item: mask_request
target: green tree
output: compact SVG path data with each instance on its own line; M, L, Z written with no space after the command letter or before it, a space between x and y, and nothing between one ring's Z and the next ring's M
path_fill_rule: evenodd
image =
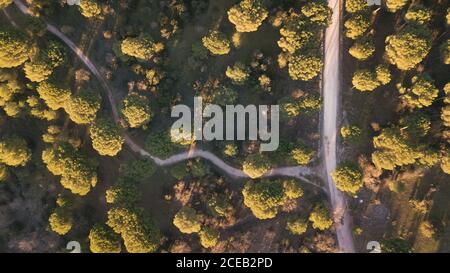
M403 132L408 134L409 137L415 140L419 140L423 138L429 134L431 127L431 122L430 117L423 113L417 113L416 113L405 116L400 119L399 124L402 128Z
M378 87L380 86L380 82L376 79L376 74L368 69L359 69L355 71L352 80L353 87L360 91L372 91Z
M412 253L413 251L412 245L406 240L402 238L394 238L392 239L386 240L382 242L381 247L381 251L384 253Z
M347 12L351 13L355 13L359 12L364 11L367 9L368 9L368 1L366 0L349 0L345 1L345 8Z
M288 70L290 77L294 80L299 80L306 81L311 80L318 76L322 69L323 65L322 59L317 55L312 54L308 55L294 55L289 58Z
M323 206L321 205L317 205L310 214L309 219L312 223L313 228L320 230L326 230L330 228L333 224L333 220L330 218L328 210Z
M443 122L444 126L449 127L450 127L450 105L447 105L443 107L441 111L441 118Z
M159 85L162 80L164 79L165 75L166 74L162 71L156 68L151 68L153 69L149 69L146 73L146 78L151 86L155 86Z
M38 57L32 60L25 63L24 68L25 75L30 81L37 82L41 82L48 79L49 77L53 72L53 68L46 59L40 56L38 56Z
M443 172L450 175L450 151L446 151L442 153L441 163L440 165Z
M240 85L244 83L248 79L250 75L249 70L243 63L237 62L232 67L228 66L226 72L226 76L231 79L234 84Z
M303 17L293 13L285 21L284 26L279 30L281 37L278 42L278 46L285 52L292 54L305 47L311 43L316 34L314 30Z
M421 27L411 26L407 26L397 34L386 37L386 53L390 62L395 65L401 70L411 70L427 56L431 48L432 42L432 37L429 30Z
M211 102L215 104L217 104L223 106L235 104L238 98L238 92L232 88L224 86L222 86L218 88L213 90L211 96Z
M442 59L444 63L444 64L449 65L450 63L450 39L448 39L440 46Z
M372 38L365 38L355 41L349 50L349 54L353 56L355 58L359 60L365 60L369 58L374 54L375 50L375 46L374 42Z
M7 29L2 27L0 30L0 68L11 68L16 67L21 65L28 60L31 53L32 48L31 41L24 33L18 30L14 29Z
M92 142L93 147L100 155L113 156L117 155L121 150L124 142L124 138L122 135L121 129L113 120L109 119L99 119L89 128L90 135Z
M423 25L429 23L432 19L432 10L420 4L416 4L418 5L412 5L408 10L405 16L406 21L411 22L418 23L416 24Z
M278 102L278 104L280 108L280 114L281 118L286 119L294 118L300 115L301 111L299 104L295 99L290 96L288 96L281 98Z
M450 8L447 9L446 20L447 26L449 26L450 24Z
M0 9L6 8L8 6L14 1L12 0L0 0Z
M213 55L225 55L229 53L230 51L230 42L226 35L218 31L211 31L208 35L202 38L202 40L204 47L208 49Z
M228 143L227 145L226 143L223 149L223 152L226 156L231 157L235 157L239 152L238 146L236 144L232 143Z
M166 130L161 130L159 131L151 132L148 136L145 143L145 147L148 152L155 156L162 158L167 158L175 153L179 149L171 142L170 133Z
M288 199L297 199L303 196L304 193L302 188L301 187L300 182L294 179L287 179L289 180L284 180L282 183L285 197Z
M70 99L71 92L67 85L54 80L50 80L39 83L37 90L41 99L45 101L49 108L53 110L57 110L65 106L63 105Z
M164 45L161 43L155 43L151 37L147 35L142 35L135 38L127 38L122 41L120 47L123 54L128 56L133 57L140 61L148 61L152 59L155 55L159 53L164 49Z
M84 196L90 191L91 187L95 187L97 181L96 164L91 160L68 145L63 144L55 147L49 147L42 152L42 159L51 173L58 176L61 176L61 183L63 187L71 191L72 193Z
M331 175L335 183L337 188L342 191L351 194L356 194L363 185L362 179L363 175L361 170L357 164L347 162L339 165L338 167Z
M4 107L6 103L14 99L18 94L22 93L22 87L18 79L18 75L16 71L11 70L7 69L1 69L0 67L0 107Z
M297 218L292 218L294 219L290 219L287 221L286 228L291 234L296 235L301 235L305 233L307 231L308 225L307 221L303 220L305 219Z
M228 17L230 22L234 24L238 32L252 32L256 31L262 23L268 16L268 12L266 8L261 0L243 0L238 4L233 6L228 12Z
M356 39L364 35L364 34L370 27L371 23L368 16L367 16L363 14L352 14L350 18L346 20L344 24L345 28L345 36L351 39Z
M60 235L64 235L68 233L72 228L74 221L72 217L69 212L65 209L61 207L59 207L55 209L55 211L50 215L49 219L49 223L51 230Z
M319 111L321 109L322 103L320 96L316 95L307 94L307 95L302 96L299 102L299 106L303 113L308 114L315 113Z
M386 0L386 4L388 11L393 12L393 13L398 11L400 10L406 6L409 0Z
M278 213L280 207L285 203L286 199L282 183L278 180L274 181L265 180L256 183L252 181L248 181L244 187L242 193L244 197L244 203L252 212L258 219L267 219L274 218Z
M144 159L126 161L126 162L121 164L119 169L121 177L123 177L125 180L137 183L144 181L146 179L148 179L154 175L157 169L157 167L153 160L149 158L142 158Z
M78 124L89 124L94 122L96 118L97 113L101 106L101 96L97 92L90 90L85 89L80 91L76 94L73 94L65 103L64 108L67 113L72 121Z
M435 87L433 79L427 74L424 74L412 77L410 85L406 86L399 84L397 87L401 95L400 97L407 107L411 108L411 109L427 107L431 105L438 96L439 90Z
M51 40L47 43L44 54L46 59L48 59L51 64L52 67L58 67L64 65L67 61L67 50L65 46L59 42Z
M233 212L233 207L229 196L225 194L214 194L208 201L207 203L208 207L212 213L212 215L217 216L225 217L230 216Z
M302 144L299 144L291 150L290 154L292 158L297 164L302 165L306 165L310 163L316 154L314 150Z
M101 15L101 6L94 0L80 0L80 4L79 5L81 12L84 17L89 18L97 17Z
M345 142L354 143L358 142L361 138L362 134L362 129L355 125L346 125L348 126L343 126L340 131L341 135Z
M31 158L31 150L29 149L25 140L21 138L14 136L6 137L0 139L0 163L10 166L15 167L21 166L25 166Z
M106 201L107 203L121 206L128 207L135 205L140 198L140 194L139 190L137 186L131 182L127 181L123 179L120 179L118 184L112 186L106 190Z
M182 207L175 215L173 220L173 224L180 230L180 232L188 234L194 233L198 233L201 229L201 216L196 213L195 209L188 207Z
M375 70L376 78L379 81L381 85L385 85L389 83L391 80L391 73L388 66L384 65L378 65Z
M131 128L137 128L145 125L152 119L153 115L152 110L151 112L150 102L148 98L144 96L140 95L136 93L129 93L127 97L123 101L121 107L121 111L126 120Z
M1 182L5 181L8 177L8 170L5 164L0 164L0 182Z
M248 175L249 177L253 179L258 178L262 176L270 170L271 166L270 161L265 155L261 154L249 154L243 163L243 169L244 173Z
M124 242L126 249L129 253L148 253L156 251L160 243L160 233L154 222L150 217L146 215L142 209L134 209L118 207L109 209L108 216L107 225L112 228L115 233L120 234Z
M31 58L31 60L25 63L24 67L24 71L26 76L30 81L37 82L41 82L48 79L53 72L54 69L66 63L67 59L67 54L66 49L63 45L58 42L54 41L49 41L46 45L44 49L37 53L35 57Z
M392 170L397 166L403 166L416 163L416 160L423 155L405 136L399 127L395 126L383 129L380 135L373 138L373 143L376 150L372 155L372 160L376 167L381 169Z
M217 245L218 242L220 237L220 233L216 230L212 228L208 227L204 227L199 233L200 241L201 245L205 248L211 248Z
M117 234L109 227L104 225L96 224L90 231L88 236L90 245L90 251L93 253L121 253L121 245L120 236Z
M302 14L309 18L310 21L323 27L328 26L331 21L332 11L328 6L326 1L317 1L315 2L309 2L301 8L301 10Z

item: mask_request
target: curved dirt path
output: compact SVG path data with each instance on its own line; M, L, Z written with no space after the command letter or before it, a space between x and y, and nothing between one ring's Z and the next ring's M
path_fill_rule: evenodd
M325 38L325 55L323 77L323 101L324 99L323 115L322 146L326 172L326 178L330 200L334 215L336 232L339 246L342 252L355 252L352 233L350 228L351 218L348 212L346 196L336 188L335 184L330 174L336 169L337 164L337 133L338 123L337 123L341 86L340 55L340 47L341 43L340 38L340 26L342 13L341 9L342 5L340 0L329 0L328 5L333 11L332 24L327 28Z
M152 158L158 166L169 166L190 159L200 157L209 161L215 165L231 177L236 178L250 178L242 170L232 167L211 152L198 149L194 149L174 155L166 159L161 159L150 154L132 139L130 135L125 133L125 142L129 148L140 155ZM58 28L51 24L47 23L47 30L63 41L79 58L99 81L102 86L107 92L108 99L113 113L114 120L119 123L123 122L119 114L113 95L113 91L94 63L64 34L58 30ZM304 176L314 175L314 172L310 168L301 166L293 166L291 167L283 167L270 170L264 177L284 176L298 178L307 183L326 191L326 188L323 187L312 182ZM25 14L31 15L28 7L19 0L14 0L15 5Z

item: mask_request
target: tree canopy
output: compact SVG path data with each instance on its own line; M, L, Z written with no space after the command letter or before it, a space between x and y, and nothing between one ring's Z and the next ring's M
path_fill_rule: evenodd
M62 207L59 207L55 209L55 211L50 215L49 219L49 223L51 230L60 235L64 235L68 233L72 228L74 222L73 218L70 214L66 209Z
M233 6L228 12L228 18L230 22L234 24L238 32L252 32L256 31L262 23L268 16L268 12L266 8L261 0L243 0L238 4Z
M289 74L293 80L299 80L306 81L311 80L318 76L321 71L323 66L323 62L320 56L313 54L308 55L292 55L289 59L288 68Z
M412 109L419 108L427 107L431 105L438 96L439 90L435 87L433 79L427 74L422 74L411 78L411 84L405 86L399 83L397 87L401 95L400 97L402 101L406 104L406 106Z
M13 1L14 0L0 0L0 9L2 9L10 5Z
M386 53L390 62L395 65L401 70L411 70L427 56L431 48L432 42L432 38L430 32L426 29L422 27L412 26L407 26L399 32L386 38Z
M135 57L138 61L148 61L152 59L155 55L155 54L159 53L164 49L164 45L161 43L155 43L153 39L148 35L142 35L136 38L131 37L124 39L121 43L121 49L122 53L131 57Z
M115 233L120 234L124 242L126 249L129 253L146 253L155 252L159 246L160 242L160 233L154 222L150 217L146 215L142 209L135 209L119 207L109 209L108 216L107 225L112 228Z
M118 154L121 150L124 142L124 138L122 135L121 129L114 121L110 119L106 119L102 118L97 120L90 128L89 130L92 141L93 148L101 155L114 156Z
M315 206L309 217L309 221L313 223L312 224L313 228L320 230L326 230L330 228L333 224L333 220L330 218L328 210L323 206L322 205L319 205Z
M101 96L96 92L88 89L84 89L75 94L71 95L69 99L65 103L64 108L67 113L72 121L78 124L88 124L93 123L101 106Z
M8 137L4 137L0 139L0 163L10 166L15 167L21 166L25 166L31 158L31 151L28 147L26 141L22 138L14 136L10 136Z
M267 219L274 218L278 213L282 205L284 205L287 200L300 198L303 194L303 191L298 181L292 179L290 180L283 180L275 180L249 181L246 183L242 192L244 199L244 203L258 219Z
M363 175L361 170L358 165L353 163L347 162L339 165L338 167L331 175L335 183L337 188L342 191L351 194L356 194L363 185L362 177Z
M371 23L368 16L367 16L363 14L355 14L350 16L350 18L346 20L344 24L345 28L345 36L351 39L356 39L364 35L364 34L370 27Z
M361 12L367 9L368 9L368 1L366 0L348 0L346 1L345 2L345 7L346 11L350 13L354 13Z
M291 234L296 235L300 235L304 234L307 231L308 225L307 221L303 220L305 219L297 218L291 218L293 219L289 219L286 225L286 228Z
M234 84L240 85L244 83L249 77L250 76L249 71L249 70L243 63L239 62L236 62L232 67L230 66L227 67L226 73L225 73L227 77L231 79Z
M7 168L5 164L0 164L0 182L1 182L5 181L8 177L8 172Z
M283 186L280 181L272 181L266 180L264 181L255 182L251 181L247 182L242 192L244 199L244 204L249 207L253 214L259 219L268 219L273 218L277 215L280 208L285 202L285 198Z
M69 99L71 94L71 91L67 85L53 79L51 80L40 82L37 88L37 92L38 92L41 99L43 99L50 109L54 110L58 110L59 108L63 108L65 104Z
M62 186L74 193L82 196L87 194L90 191L91 187L95 187L97 182L96 163L89 159L84 155L77 151L72 147L66 144L62 144L55 147L46 148L42 153L42 159L51 173L57 176L61 176L61 182Z
M349 52L353 57L359 60L365 60L369 58L374 54L375 50L375 45L373 39L369 38L365 38L367 39L360 39L354 42L352 46L350 47Z
M31 41L24 33L18 30L9 28L3 28L3 26L0 30L0 68L11 68L16 67L21 65L27 61L31 53L32 48Z
M100 224L96 224L90 231L88 236L89 240L89 245L91 253L121 253L121 245L120 236L113 231L110 227Z
M197 214L197 212L192 208L184 206L175 215L173 220L173 224L180 230L180 232L188 234L194 233L198 233L201 229L201 216Z
M212 31L206 36L202 38L202 40L204 47L208 49L213 55L224 55L229 53L230 51L230 42L226 35L218 31Z
M101 6L94 0L80 0L80 4L79 5L81 12L84 17L89 18L98 17L101 13Z
M211 248L217 245L218 241L220 237L220 233L215 229L210 227L205 227L199 232L200 240L201 245L205 248Z
M254 179L254 178L258 178L264 175L269 170L271 166L270 161L265 155L261 154L252 154L248 156L247 157L243 163L243 171L250 177Z
M411 6L406 13L405 16L406 21L411 22L418 23L416 24L423 25L429 23L432 19L432 10L420 4L415 4L417 5L411 5Z
M133 128L137 128L145 125L152 119L153 115L152 110L151 112L150 102L148 98L142 95L135 93L129 93L127 97L123 101L121 107L121 112L132 129Z
M314 2L309 2L305 4L301 9L302 14L306 16L310 21L321 26L328 26L331 20L332 12L332 10L328 7L327 2L328 1L316 1Z
M386 4L388 11L393 12L393 13L398 11L400 10L406 6L409 0L386 0Z

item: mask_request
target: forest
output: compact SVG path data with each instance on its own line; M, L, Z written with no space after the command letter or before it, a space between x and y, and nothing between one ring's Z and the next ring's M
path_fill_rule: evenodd
M450 252L450 82L450 9L448 0L385 0L379 7L364 0L338 1L343 7L332 9L331 1L251 0L80 0L78 4L64 0L0 0L0 192L0 252L67 252L68 241L80 242L82 252L101 253L269 252L300 253L340 252L344 249L336 233L349 227L355 252L366 252L367 241L380 241L383 252ZM190 132L178 132L189 137L173 138L171 109L180 103L192 107L196 97L225 109L227 105L279 105L280 142L276 151L264 151L261 140L196 140ZM325 67L328 47L325 34L334 22L340 26L340 62L335 69L342 74L339 109L336 116L337 168L331 173L326 173L324 159L326 148L323 126ZM332 200L327 177L342 195L352 222L346 224Z

